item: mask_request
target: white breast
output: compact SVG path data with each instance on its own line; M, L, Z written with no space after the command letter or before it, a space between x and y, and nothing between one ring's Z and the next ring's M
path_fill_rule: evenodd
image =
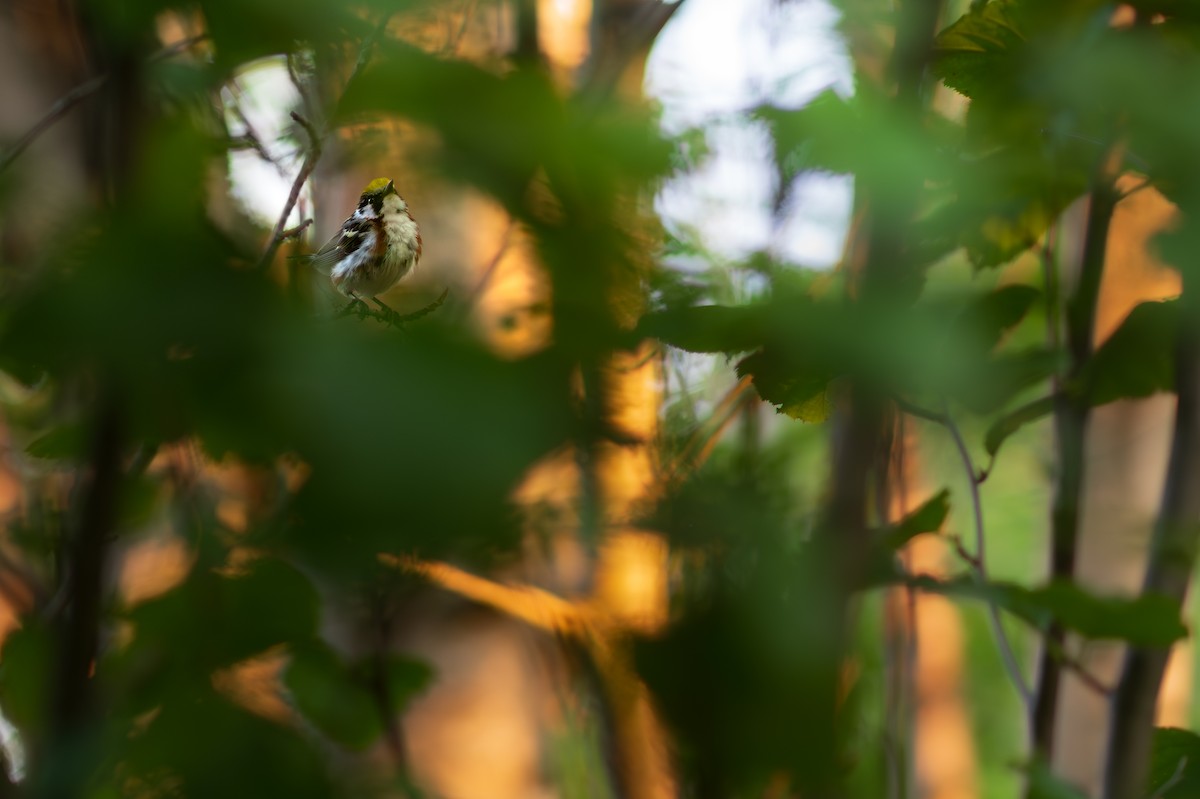
M406 202L397 195L389 195L383 202L383 215L388 238L392 245L388 258L388 270L399 270L396 279L403 277L417 265L417 240L419 229L417 223L408 215Z

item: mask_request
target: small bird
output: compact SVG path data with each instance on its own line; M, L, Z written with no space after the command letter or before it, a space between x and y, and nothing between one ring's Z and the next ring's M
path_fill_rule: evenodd
M335 288L355 302L370 298L389 314L395 312L376 297L391 288L414 269L422 255L422 241L418 225L409 212L407 203L396 191L393 181L387 178L377 178L366 186L353 213L343 224L339 232L314 254L303 257L319 270L329 275Z

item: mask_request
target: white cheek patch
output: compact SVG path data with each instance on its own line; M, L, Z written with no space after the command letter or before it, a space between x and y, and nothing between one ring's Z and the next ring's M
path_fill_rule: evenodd
M383 205L383 212L386 214L403 212L407 210L407 204L399 195L391 194L384 198Z

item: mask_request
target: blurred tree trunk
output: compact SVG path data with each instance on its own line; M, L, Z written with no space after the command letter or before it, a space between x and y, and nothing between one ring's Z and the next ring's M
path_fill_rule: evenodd
M1077 569L1080 583L1099 593L1133 595L1139 591L1145 563L1146 546L1162 494L1171 437L1174 397L1163 395L1141 401L1116 403L1095 410L1087 440L1087 474ZM1175 296L1179 293L1178 273L1160 263L1151 253L1150 238L1172 225L1176 209L1156 191L1150 188L1136 192L1117 206L1110 231L1096 327L1096 343L1107 338L1137 303ZM1103 775L1104 744L1109 728L1109 701L1067 673L1060 698L1054 763L1056 771L1096 795ZM1159 706L1160 721L1186 726L1190 701L1190 645L1176 647ZM1094 644L1084 651L1083 664L1106 685L1115 686L1124 648L1114 644ZM1126 191L1139 183L1140 178L1128 175L1118 184Z
M10 0L0 3L0 95L5 101L0 113L0 155L45 117L62 95L85 79L75 22L63 6L30 0ZM86 191L61 191L62 187L85 187L79 115L71 112L40 135L11 167L4 180L12 182L6 187L23 198L21 216L0 217L0 282L9 287L29 282L58 232L59 219L77 211L86 198ZM45 587L34 583L22 563L10 559L17 551L7 539L12 525L6 525L5 537L0 543L0 643L17 625L18 616L31 610ZM27 520L33 509L21 489L35 478L32 469L27 472L8 430L0 424L0 446L7 452L0 469L0 516Z
M963 695L965 644L962 617L956 605L946 598L897 586L887 591L884 630L890 644L889 666L891 728L892 796L910 796L928 799L969 799L978 795L976 755L970 716ZM921 469L921 436L906 419L898 428L890 480L891 489L890 520L898 521L919 507L929 493ZM954 557L942 536L917 536L903 553L908 573L945 576L949 560Z

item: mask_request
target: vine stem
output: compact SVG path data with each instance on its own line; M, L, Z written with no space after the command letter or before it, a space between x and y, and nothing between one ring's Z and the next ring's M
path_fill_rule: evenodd
M961 431L950 413L948 401L943 399L942 423L952 437L967 476L973 511L975 550L974 556L966 559L976 580L985 585L988 581L986 565L986 539L981 496L978 477L972 459ZM1005 668L1019 695L1026 711L1033 706L1032 692L1025 682L1017 659L1003 626L999 607L990 597L987 603L989 620Z

